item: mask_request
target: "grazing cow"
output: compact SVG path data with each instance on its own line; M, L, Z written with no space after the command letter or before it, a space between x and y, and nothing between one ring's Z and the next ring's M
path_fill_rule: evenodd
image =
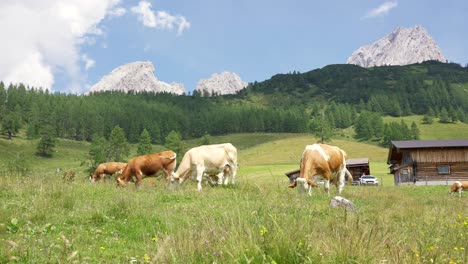
M105 175L112 175L118 173L122 173L122 171L128 163L116 162L105 162L107 163L102 163L97 167L95 171L90 177L90 182L93 183L104 179Z
M204 174L209 176L210 183L217 179L217 183L227 185L229 180L230 175L232 178L232 184L235 184L235 180L237 171L237 150L231 143L227 143L223 144L204 145L190 149L185 154L176 172L172 173L171 182L178 180L181 185L190 175L195 176L197 183L197 188L200 192L202 188L201 182Z
M466 189L468 189L468 183L467 181L461 182L459 181L455 181L457 182L454 182L449 191L450 194L453 195L453 193L458 192L460 197L462 196L462 192Z
M139 187L144 176L149 176L157 174L160 170L164 170L167 181L168 180L176 166L176 153L170 150L157 153L149 154L136 157L130 160L120 176L117 179L118 186L125 186L135 175L136 179L135 186Z
M298 186L298 192L307 192L310 196L312 192L312 188L317 186L314 181L321 179L324 179L324 188L328 195L329 193L329 186L330 182L334 183L340 195L345 184L345 173L348 177L348 181L352 182L352 177L346 167L346 152L337 147L324 144L315 144L311 145L307 145L302 155L300 171L299 177L287 187L292 188Z

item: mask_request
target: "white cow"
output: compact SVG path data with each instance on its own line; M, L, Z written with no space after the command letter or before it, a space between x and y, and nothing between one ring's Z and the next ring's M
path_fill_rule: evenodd
M235 184L235 180L237 171L237 149L230 143L223 143L225 144L204 145L190 149L185 154L176 172L173 172L171 178L171 182L178 180L181 185L190 175L197 180L197 188L200 192L202 188L201 182L204 174L211 175L216 175L217 177L218 184L222 184L227 185L229 180L230 175L232 178L232 184Z

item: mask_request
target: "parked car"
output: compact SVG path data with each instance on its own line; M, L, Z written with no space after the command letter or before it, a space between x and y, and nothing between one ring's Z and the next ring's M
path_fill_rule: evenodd
M375 176L369 175L364 175L359 178L359 184L362 185L378 185L378 180Z

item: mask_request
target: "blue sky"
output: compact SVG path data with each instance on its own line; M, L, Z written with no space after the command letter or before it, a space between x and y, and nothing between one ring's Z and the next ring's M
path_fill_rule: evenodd
M83 94L102 77L118 66L135 61L150 61L155 65L157 78L162 81L183 83L188 92L193 90L199 80L209 78L212 74L227 71L235 72L245 81L250 82L267 80L274 74L296 71L304 72L332 64L344 63L354 50L363 45L371 44L400 26L412 27L418 24L425 28L437 43L447 59L464 65L468 63L468 0L438 1L372 1L244 0L99 0L1 0L0 5L0 30L3 34L0 50L0 79L7 83L22 82L29 85L47 87L54 91Z

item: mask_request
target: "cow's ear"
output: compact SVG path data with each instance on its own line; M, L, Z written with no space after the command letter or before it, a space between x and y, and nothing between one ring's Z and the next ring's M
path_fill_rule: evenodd
M296 179L294 182L293 180L293 184L292 182L288 187L289 188L295 188L297 184Z

